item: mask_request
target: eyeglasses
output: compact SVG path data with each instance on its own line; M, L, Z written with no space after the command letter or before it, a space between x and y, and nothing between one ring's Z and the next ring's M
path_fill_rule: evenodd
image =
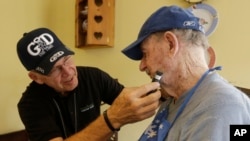
M62 59L64 59L62 65L60 65L53 67L49 74L47 75L50 77L55 77L59 76L62 72L63 70L63 66L72 66L70 65L74 64L74 62L72 56L67 56Z

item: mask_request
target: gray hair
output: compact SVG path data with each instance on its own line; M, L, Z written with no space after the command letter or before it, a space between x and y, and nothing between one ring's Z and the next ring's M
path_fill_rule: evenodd
M197 46L201 46L205 49L209 48L210 44L209 46L208 40L204 33L190 29L175 29L171 30L177 37L179 40L184 42L188 44L188 45Z
M177 36L178 40L180 40L182 42L186 43L186 45L191 46L201 46L206 50L210 46L208 42L208 40L204 33L190 29L171 29L173 30L169 30ZM166 31L159 31L161 32L157 32L152 35L154 35L160 38Z
M207 50L210 46L207 38L204 33L190 29L173 29L171 30L167 30L169 31L176 35L177 39L178 37L179 42L181 42L185 44L185 48L191 48L202 47L204 49L204 53L207 64L209 63L210 59L210 58L209 54ZM160 41L163 36L163 35L166 31L161 31L159 32L153 33L152 35L156 36Z

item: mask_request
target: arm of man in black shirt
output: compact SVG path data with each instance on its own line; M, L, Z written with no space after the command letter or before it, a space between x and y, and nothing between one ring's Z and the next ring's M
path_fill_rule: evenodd
M124 125L129 124L127 123L132 123L146 119L154 115L159 104L159 100L161 96L160 92L157 91L150 95L145 95L150 91L159 88L159 83L153 82L154 83L147 84L140 87L124 88L121 93L116 99L110 107L107 112L110 122L115 129L118 129ZM68 138L64 140L67 141L103 141L109 139L113 133L108 126L105 121L103 115L101 115L93 122L88 126L82 130ZM51 141L63 141L63 137L57 137L50 140Z

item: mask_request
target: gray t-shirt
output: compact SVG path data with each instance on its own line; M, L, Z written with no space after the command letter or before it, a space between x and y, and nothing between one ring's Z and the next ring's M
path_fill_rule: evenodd
M230 125L235 124L250 124L250 101L246 94L237 89L221 77L215 72L210 72L206 77L201 84L197 89L193 95L185 108L181 114L175 122L172 127L169 131L168 135L165 141L229 141L230 135ZM181 98L174 102L171 102L169 106L169 114L167 118L168 121L172 122L176 114L184 100L186 95L183 95ZM168 102L164 102L160 107L159 111L166 106Z

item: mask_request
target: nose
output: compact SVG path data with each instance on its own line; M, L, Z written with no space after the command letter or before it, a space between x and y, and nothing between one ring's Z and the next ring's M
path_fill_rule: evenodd
M70 71L69 66L63 64L61 67L62 76L66 76L70 74Z
M139 70L141 71L145 71L146 69L146 64L144 60L145 59L142 59L139 66Z

